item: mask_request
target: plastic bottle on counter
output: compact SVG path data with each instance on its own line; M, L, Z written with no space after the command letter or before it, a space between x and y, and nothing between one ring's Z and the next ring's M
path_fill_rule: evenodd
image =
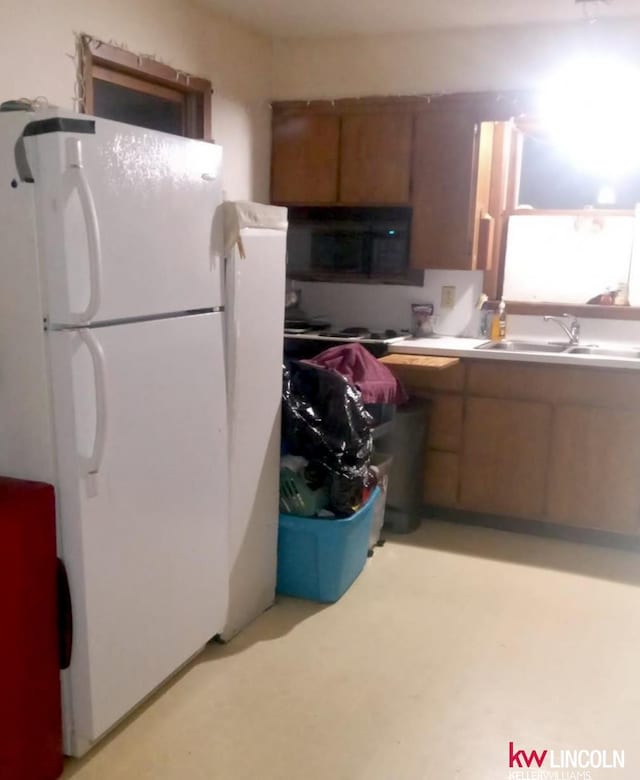
M506 302L502 298L498 308L498 321L499 339L502 340L506 338L507 327Z
M491 328L490 337L492 341L496 341L504 339L506 335L506 305L504 299L501 300L497 308L494 312L491 321Z

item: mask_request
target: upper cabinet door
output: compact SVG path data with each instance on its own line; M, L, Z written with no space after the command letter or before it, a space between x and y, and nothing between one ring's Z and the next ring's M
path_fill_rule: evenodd
M413 209L411 263L414 268L430 268L467 270L473 268L473 232L472 203L475 199L478 150L478 126L472 114L462 110L435 106L418 114L416 118L413 177Z
M271 201L278 204L335 204L338 199L338 170L340 135L340 117L336 114L326 114L303 111L292 113L275 113L273 119Z
M412 117L411 113L382 113L346 114L342 120L339 201L348 205L406 204L410 199L412 129Z

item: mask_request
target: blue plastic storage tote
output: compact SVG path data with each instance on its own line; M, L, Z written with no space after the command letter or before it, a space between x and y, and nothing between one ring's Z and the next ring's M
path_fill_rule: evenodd
M373 508L380 494L380 488L375 488L365 505L352 516L341 519L310 518L281 514L279 520L277 583L277 593L322 602L336 602L360 574L367 559L369 537Z

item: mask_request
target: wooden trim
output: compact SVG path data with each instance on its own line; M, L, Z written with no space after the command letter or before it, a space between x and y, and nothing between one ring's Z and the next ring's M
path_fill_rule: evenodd
M565 313L578 317L604 319L627 320L640 320L640 307L624 306L613 305L609 306L550 302L538 302L506 301L507 314L518 314L536 316L551 315L560 316Z
M572 216L578 218L603 217L621 216L634 217L634 210L626 209L610 209L596 208L563 210L541 209L515 208L506 214L507 218L514 216L546 216L550 217L561 216Z
M358 98L343 98L332 100L321 99L308 101L304 100L277 101L272 104L272 111L277 114L294 113L299 111L336 114L390 111L396 112L400 109L406 107L407 111L435 108L444 104L452 108L468 109L474 106L480 107L488 104L503 103L512 105L514 116L518 116L530 110L534 103L535 95L534 91L515 90L497 92L490 91L480 92L439 93L405 96L370 96Z
M187 91L200 91L211 90L211 84L208 80L185 73L155 60L91 38L87 42L87 48L94 63L105 65L113 70L118 70L135 74L145 74L150 80Z
M479 217L478 232L478 239L477 270L488 271L492 270L495 222L490 214L486 214Z
M83 98L81 109L86 113L94 113L93 79L97 78L170 99L168 92L161 94L158 90L162 88L170 90L172 95L180 92L185 109L184 120L184 136L208 141L212 141L212 86L210 81L183 72L155 60L94 39L86 35L80 35L78 44L80 55ZM129 85L124 81L128 78L134 79L138 86ZM110 79L105 75L111 73Z
M514 301L507 300L507 313L535 316L553 315L558 316L567 313L577 317L633 321L640 320L640 307L611 305L609 306L552 302ZM628 210L612 210L600 209L555 211L551 210L515 209L504 216L507 224L510 216L571 216L577 218L603 218L613 216L634 217L634 211ZM506 258L506 230L500 257L500 277L498 299L502 296Z
M127 73L111 70L95 64L92 69L92 78L121 86L131 90L137 91L153 95L172 102L184 104L185 100L185 94L183 91L157 84Z
M489 203L489 214L494 218L494 228L491 243L490 265L484 276L484 291L490 299L496 299L500 281L501 265L507 222L506 214L514 207L513 199L514 193L513 170L511 159L516 138L514 126L511 122L495 122L494 127L494 143L492 152L491 181Z

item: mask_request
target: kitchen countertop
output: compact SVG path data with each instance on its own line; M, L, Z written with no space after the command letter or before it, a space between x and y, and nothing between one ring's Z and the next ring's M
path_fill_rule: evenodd
M516 362L527 362L543 364L640 370L640 359L559 353L543 353L488 350L479 350L475 348L487 342L487 339L454 337L443 336L419 339L407 338L389 345L389 353L421 355L446 356ZM621 349L632 349L636 344L617 342L608 342L600 341L598 346ZM509 340L521 340L520 336L510 336ZM543 343L545 339L536 339ZM585 340L584 345L588 345Z

